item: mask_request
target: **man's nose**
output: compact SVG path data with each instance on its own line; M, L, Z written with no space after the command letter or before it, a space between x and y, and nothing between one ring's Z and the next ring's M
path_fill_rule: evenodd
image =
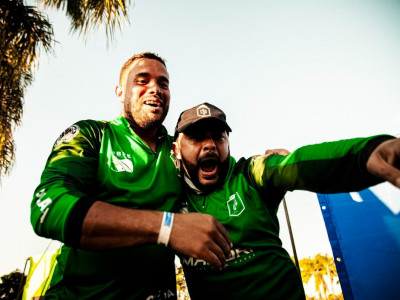
M214 141L212 137L210 136L209 136L205 138L203 142L203 149L206 151L212 151L216 149L216 146Z
M162 93L162 91L158 83L156 82L150 82L148 85L148 91L154 93L158 95L161 95Z

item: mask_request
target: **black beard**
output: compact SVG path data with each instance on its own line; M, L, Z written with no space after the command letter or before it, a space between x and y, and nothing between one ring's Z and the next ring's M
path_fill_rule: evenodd
M193 184L201 191L206 194L208 194L212 192L224 184L229 167L230 155L229 150L227 157L223 162L219 163L220 173L217 182L213 184L204 185L199 182L197 174L198 174L198 169L200 168L199 164L192 164L185 160L183 154L181 159L182 169L190 179ZM213 155L206 155L201 158L209 157L211 156L216 157Z

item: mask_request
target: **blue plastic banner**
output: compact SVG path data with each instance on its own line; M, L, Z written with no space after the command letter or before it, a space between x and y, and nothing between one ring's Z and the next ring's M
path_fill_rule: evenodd
M345 300L352 300L400 299L400 190L387 183L384 183L356 193L332 194L318 194L318 198L330 241L343 293Z

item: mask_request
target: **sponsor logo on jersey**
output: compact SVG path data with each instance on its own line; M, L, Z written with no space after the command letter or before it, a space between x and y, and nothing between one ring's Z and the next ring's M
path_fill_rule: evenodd
M112 155L112 161L111 170L112 170L116 172L125 172L132 173L133 171L133 164L131 160L127 158L118 158L114 155Z
M255 251L251 248L236 248L231 250L231 256L230 258L226 260L228 265L229 266L240 265L246 263L256 256ZM188 257L184 256L186 257L181 257L181 259L182 265L195 268L199 270L207 270L211 269L211 266L205 261L201 259L197 259L190 257Z
M238 216L245 210L245 206L241 198L237 192L236 193L230 196L228 201L227 202L228 209L229 213L229 216L237 217Z
M79 132L80 130L79 126L75 124L71 126L62 133L56 141L54 145L54 147L56 147L62 143L67 143L73 139Z

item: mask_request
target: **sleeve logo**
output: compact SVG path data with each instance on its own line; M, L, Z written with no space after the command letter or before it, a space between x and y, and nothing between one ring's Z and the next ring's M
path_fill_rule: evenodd
M75 124L71 126L62 133L56 141L54 145L54 147L56 147L62 143L67 143L73 139L79 132L80 130L79 126Z
M42 215L40 219L40 223L43 223L46 217L49 210L49 206L51 205L52 201L52 199L48 197L44 197L46 196L46 191L47 190L43 189L37 193L36 196L37 199L36 204L42 213Z

